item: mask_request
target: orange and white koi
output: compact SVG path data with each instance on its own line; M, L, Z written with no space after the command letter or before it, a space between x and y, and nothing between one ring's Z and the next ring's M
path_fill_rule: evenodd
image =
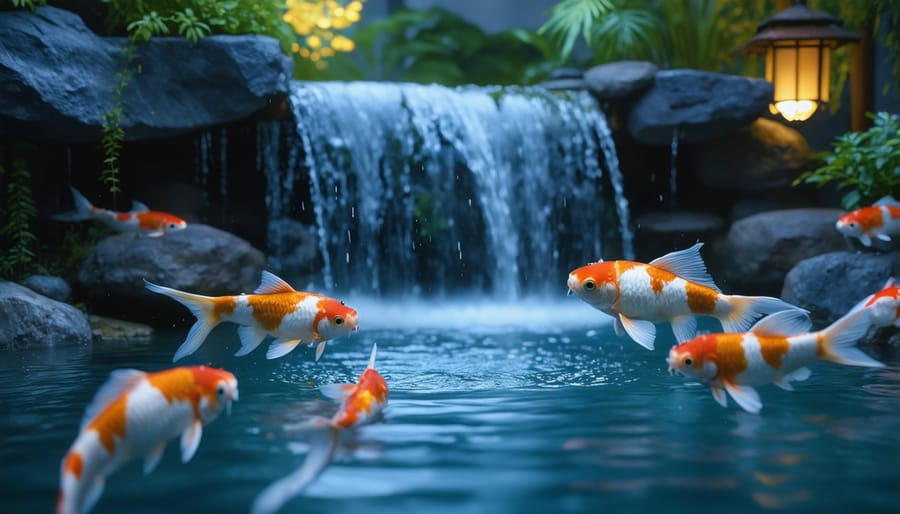
M900 327L900 286L895 286L894 278L890 278L883 287L882 289L871 295L858 304L854 309L864 309L869 311L872 325L879 327L891 326L891 325Z
M861 208L850 212L840 217L836 223L836 227L844 236L858 239L865 246L870 248L873 244L873 239L890 242L893 236L900 236L900 203L890 196L885 196L870 206Z
M864 310L851 311L825 329L810 333L811 322L806 312L795 309L774 313L757 322L748 333L720 333L700 335L671 349L667 358L670 373L677 372L709 385L716 401L723 407L727 405L726 391L744 410L757 414L763 406L754 386L773 384L785 390L792 390L791 381L801 381L807 379L811 373L808 366L821 359L847 365L874 367L884 366L854 346L870 327L869 313Z
M150 210L147 206L138 201L133 201L132 211L126 212L119 212L96 207L75 188L70 188L74 199L75 210L71 212L52 216L55 220L77 222L89 220L98 220L117 232L130 232L153 237L159 237L166 233L183 229L187 227L186 221L174 215L163 212Z
M170 297L190 309L197 320L190 330L186 339L176 352L173 362L195 352L203 343L211 330L221 322L228 321L241 325L237 330L242 346L234 355L241 356L251 353L269 334L276 338L269 346L266 357L272 359L284 356L302 342L313 344L318 343L316 350L316 361L321 357L327 341L356 331L358 326L357 311L342 302L322 295L295 290L282 279L264 270L260 286L251 294L212 297L194 294L154 284L145 280L145 285L149 290Z
M707 271L699 251L703 244L698 243L688 249L672 252L656 259L648 264L624 260L601 261L576 269L569 274L568 281L569 290L591 306L615 318L616 335L622 335L623 331L639 344L650 350L654 349L657 322L669 321L678 342L686 341L696 334L696 316L710 316L719 319L726 332L745 331L758 318L766 314L796 307L778 298L763 296L726 295L720 291Z
M385 380L375 369L375 360L377 345L373 344L369 362L367 367L360 376L356 384L335 384L326 386L321 389L322 393L341 402L337 411L331 418L317 417L301 425L300 430L312 430L314 436L310 444L310 450L303 464L291 474L272 483L257 496L251 509L252 514L269 514L277 511L289 500L298 494L318 477L331 460L336 449L339 436L342 430L363 425L381 419L388 400L389 391Z
M153 373L130 369L115 370L86 409L79 434L61 463L61 483L57 503L57 514L85 514L91 510L102 494L106 477L130 460L144 457L144 474L152 472L160 461L168 441L180 435L181 460L186 463L193 457L200 443L203 425L214 420L223 409L230 413L231 403L238 400L237 380L233 374L224 370L200 366L196 367L180 367Z

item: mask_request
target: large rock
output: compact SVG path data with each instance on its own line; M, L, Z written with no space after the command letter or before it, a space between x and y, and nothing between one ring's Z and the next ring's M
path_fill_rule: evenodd
M68 11L50 7L42 7L32 11L0 12L0 116L0 135L39 141L96 141L100 138L103 115L114 106L113 86L116 74L127 66L122 52L128 44L124 38L102 38L88 30L78 16ZM127 139L161 138L246 118L287 96L292 75L292 61L282 53L278 41L265 36L244 35L240 36L210 36L195 44L181 38L153 38L147 45L138 45L136 65L142 70L131 77L124 93L121 125Z
M751 124L708 142L697 146L697 151L692 152L691 164L699 180L708 188L748 191L758 191L789 188L792 181L805 169L809 155L809 146L800 132L779 122L759 117Z
M81 267L77 276L77 286L81 288L94 313L126 320L140 321L156 325L193 322L193 317L188 310L173 300L151 292L145 288L144 279L165 286L211 296L251 293L258 285L265 262L264 255L245 241L227 232L203 224L190 224L186 229L155 238L121 234L108 237L100 241Z
M787 209L756 214L736 221L730 228L722 245L718 257L722 269L719 284L728 293L756 294L778 296L781 291L786 274L800 261L824 253L846 249L847 245L834 225L838 217L845 212L838 209Z
M642 91L651 85L658 70L657 66L651 62L641 61L619 61L595 66L587 70L584 75L584 83L587 89L599 100L616 100L626 98Z
M681 142L700 142L710 140L748 124L759 117L773 99L773 86L766 80L688 69L658 71L654 77L654 84L637 101L629 114L628 130L632 137L645 144L658 145L670 144L676 127Z
M92 342L91 328L85 313L71 305L48 298L37 293L26 287L10 282L0 282L0 350L63 346L86 345Z
M889 277L900 277L900 252L885 254L879 254L839 251L822 254L800 261L789 272L785 278L781 296L784 300L810 311L810 316L819 328L828 325L846 313L861 300L882 288Z

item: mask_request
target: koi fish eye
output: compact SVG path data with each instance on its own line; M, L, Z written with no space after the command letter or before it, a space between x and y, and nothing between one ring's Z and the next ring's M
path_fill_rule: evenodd
M595 289L596 285L593 279L587 279L583 284L583 288L586 290L590 291Z
M334 319L334 323L337 325L342 325L344 322L343 318L340 316L336 316Z
M856 221L852 221L848 223L848 226L851 228L855 228L859 225L858 224Z
M683 360L683 364L687 366L692 366L693 364L693 359L690 357L685 357Z
M224 396L226 392L226 388L224 384L219 384L217 387L216 392L219 397L220 397Z

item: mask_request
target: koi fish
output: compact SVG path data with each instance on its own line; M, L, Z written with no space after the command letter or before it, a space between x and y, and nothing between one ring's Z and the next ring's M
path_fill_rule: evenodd
M850 212L840 217L836 223L836 228L846 237L857 238L865 247L871 247L874 239L891 242L893 236L900 236L900 203L891 196L885 196L870 206L861 208Z
M269 346L266 357L272 359L284 356L302 342L313 344L318 343L316 350L316 361L324 351L327 340L349 334L357 330L358 324L357 311L340 301L317 294L295 290L282 279L267 271L263 271L261 283L252 294L213 297L194 294L154 284L145 279L145 285L149 290L170 297L188 308L197 319L186 339L173 356L173 362L193 353L202 345L211 330L224 320L239 324L238 333L242 346L234 355L241 356L249 354L269 335L276 338Z
M144 457L144 475L153 471L160 461L168 441L180 434L181 460L186 463L193 457L200 443L203 425L213 421L223 409L230 414L231 403L238 400L237 380L233 374L224 370L200 366L196 367L179 367L153 373L124 369L114 371L86 409L79 434L61 463L61 483L57 503L57 514L85 514L91 510L102 494L106 477L130 460Z
M130 232L158 238L168 232L180 230L187 227L187 222L179 217L163 212L150 210L147 206L138 201L133 201L132 211L126 212L119 212L96 207L75 188L70 188L74 199L75 210L71 212L53 216L53 219L61 221L77 222L89 220L96 220L106 225L117 232Z
M323 387L321 391L325 396L342 402L337 411L331 418L317 417L303 424L299 428L313 431L314 437L310 445L310 450L303 464L291 474L272 483L257 496L251 509L252 514L268 514L276 512L289 500L298 494L318 477L331 460L337 446L338 438L342 430L370 423L381 418L388 399L388 387L384 379L375 369L375 361L377 345L373 344L368 366L360 376L356 384L334 384Z
M881 290L871 295L858 304L854 309L863 309L868 310L870 314L871 324L878 327L893 326L900 327L900 286L894 286L894 278L890 278L886 283Z
M808 366L820 359L847 365L874 367L885 367L882 363L873 359L853 345L865 334L870 324L869 313L864 310L851 311L828 327L820 331L810 333L811 322L806 311L795 309L774 313L757 322L748 333L721 333L700 335L671 349L667 358L670 374L677 372L711 386L714 399L725 408L727 404L726 391L743 410L757 414L763 406L754 386L773 384L785 390L794 390L790 382L806 380L811 374Z
M696 334L696 316L709 316L718 318L726 332L739 332L747 330L754 320L766 314L796 307L778 298L763 296L724 295L708 273L699 251L704 243L698 243L690 248L669 253L646 264L627 260L601 261L576 269L568 275L568 290L593 307L615 318L615 331L620 337L625 331L635 342L653 351L656 332L655 322L669 321L678 342L684 342Z

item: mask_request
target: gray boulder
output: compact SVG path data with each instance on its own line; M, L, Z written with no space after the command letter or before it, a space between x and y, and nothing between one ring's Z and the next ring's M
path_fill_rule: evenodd
M92 332L87 316L83 312L71 305L51 299L39 294L28 288L11 282L0 282L0 350L86 345L92 342Z
M654 63L643 61L619 61L595 66L587 70L584 75L584 83L587 89L599 100L615 100L622 99L643 91L653 83L658 68Z
M773 99L773 86L766 80L688 69L658 71L654 77L654 83L637 101L629 114L628 129L631 136L640 142L652 145L665 145L671 143L674 131L678 128L680 142L701 142L710 140L748 124L759 117Z
M71 294L71 288L67 282L61 277L45 275L31 275L24 280L22 284L23 285L42 295L58 301L65 302L68 300Z
M76 283L91 306L91 312L119 319L145 322L154 325L193 322L193 317L188 310L173 300L147 290L144 284L144 278L157 284L194 293L213 296L250 293L258 286L265 263L264 255L245 241L227 232L203 224L190 224L186 229L155 238L121 234L108 237L100 241L82 265L77 275Z
M788 209L755 214L739 220L732 224L718 253L718 260L722 265L720 287L728 293L752 294L776 296L781 292L785 276L800 261L824 253L846 249L847 245L833 224L844 212L838 209Z
M754 192L768 190L790 188L792 180L804 170L809 156L809 146L800 132L779 122L759 117L753 123L706 143L698 145L697 151L692 153L691 164L700 182L707 187L719 189L749 191Z
M79 16L68 11L51 7L40 7L33 12L25 11L0 12L0 115L0 135L39 141L99 141L103 116L114 104L113 86L116 74L127 65L122 54L128 43L124 38L102 38L87 29ZM287 96L293 68L292 61L282 53L278 41L264 36L243 35L239 36L210 36L194 44L182 38L154 38L147 44L138 45L134 66L140 65L141 71L131 76L124 92L121 125L127 139L163 138L249 117Z
M814 256L799 262L786 275L781 296L785 300L810 311L810 316L818 327L826 326L845 314L860 301L869 295L881 289L890 277L900 278L900 253L883 254L837 251Z

